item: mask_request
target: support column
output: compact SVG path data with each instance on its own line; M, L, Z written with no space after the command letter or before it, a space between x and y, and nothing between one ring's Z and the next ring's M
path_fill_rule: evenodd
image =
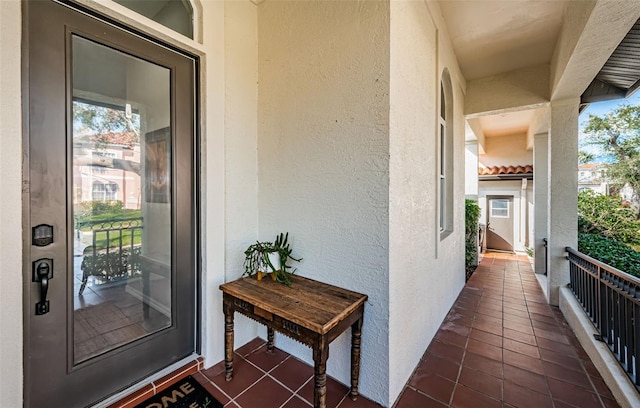
M551 102L550 129L548 144L549 170L548 209L549 213L547 226L549 263L548 274L548 295L550 304L559 305L559 288L569 283L569 265L566 255L565 246L577 247L577 199L578 127L578 119L579 97Z
M478 180L479 154L478 141L465 141L465 197L471 199L477 200L479 188Z
M534 161L534 184L533 188L534 192L534 241L533 245L534 251L534 267L535 273L544 274L547 268L546 261L544 244L543 239L548 238L548 232L547 228L548 218L548 191L549 187L548 178L549 174L548 163L549 146L548 145L548 134L547 132L534 135L534 147L533 151Z

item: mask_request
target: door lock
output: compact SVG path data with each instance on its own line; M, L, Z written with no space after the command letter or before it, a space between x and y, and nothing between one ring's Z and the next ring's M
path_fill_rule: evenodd
M40 283L40 301L36 303L36 308L35 315L42 315L49 312L49 301L46 300L49 287L49 280L53 278L53 259L43 258L33 262L32 281Z

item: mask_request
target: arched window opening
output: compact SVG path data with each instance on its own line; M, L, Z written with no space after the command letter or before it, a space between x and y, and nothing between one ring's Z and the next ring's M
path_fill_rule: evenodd
M446 68L442 74L440 85L439 134L438 144L439 148L438 167L438 173L439 179L438 190L439 200L438 204L439 218L439 230L442 238L446 237L453 229L453 95L451 81L449 73Z
M194 39L194 28L193 7L188 0L114 0L114 1L131 10L171 29L189 38Z

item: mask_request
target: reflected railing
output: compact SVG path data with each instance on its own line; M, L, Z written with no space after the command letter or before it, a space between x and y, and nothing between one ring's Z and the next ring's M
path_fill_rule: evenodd
M141 256L143 221L142 217L104 221L82 222L76 221L76 230L90 230L92 235L91 240L92 244L86 247L83 252L81 265L82 275L82 282L79 292L81 296L90 276L102 283L126 279L140 275L141 267L140 254Z

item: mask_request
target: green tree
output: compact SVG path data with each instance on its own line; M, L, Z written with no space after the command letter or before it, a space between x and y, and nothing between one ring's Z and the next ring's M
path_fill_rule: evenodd
M73 105L74 134L84 131L99 137L110 133L121 132L132 132L139 138L140 119L138 114L132 115L128 117L123 110L75 101Z
M627 184L632 188L635 200L640 199L640 106L633 106L626 104L603 116L590 115L584 132L587 137L587 144L598 146L606 153L615 157L615 162L609 165L606 174L613 183L621 187Z
M595 156L582 150L578 150L578 163L581 164L585 164L590 162L594 160Z

